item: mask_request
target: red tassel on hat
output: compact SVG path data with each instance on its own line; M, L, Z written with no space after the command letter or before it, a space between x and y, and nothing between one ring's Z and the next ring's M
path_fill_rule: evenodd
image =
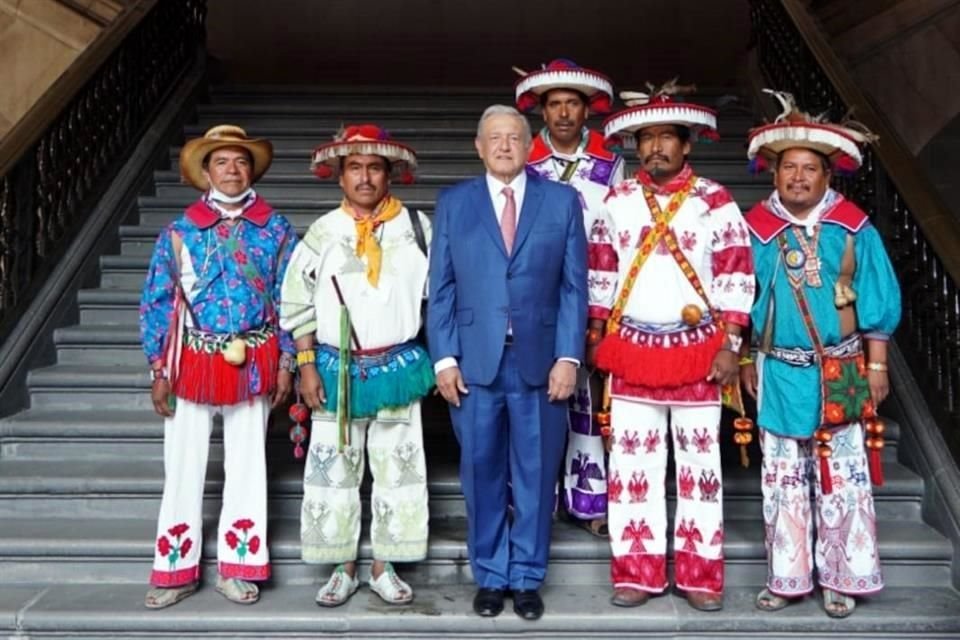
M594 113L601 114L607 113L611 110L612 106L611 98L605 93L601 91L595 93L590 100L590 111Z
M768 164L766 158L759 154L750 161L748 167L751 174L757 175L768 170Z
M321 179L327 179L333 176L333 170L330 166L325 163L319 163L313 168L313 172L315 176Z
M715 130L711 128L708 128L701 131L698 135L698 139L707 142L718 142L720 139L719 133Z
M414 175L407 169L400 174L399 180L402 184L409 185L414 183L415 179Z
M539 103L538 97L533 93L529 91L522 94L517 100L517 108L522 112L528 112L534 110Z
M841 153L834 162L834 170L838 173L844 175L850 175L856 172L859 166L856 160L847 154Z

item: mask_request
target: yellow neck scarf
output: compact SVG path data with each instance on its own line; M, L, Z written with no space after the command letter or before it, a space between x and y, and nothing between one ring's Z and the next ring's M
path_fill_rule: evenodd
M366 273L368 281L374 288L378 286L382 261L382 250L374 232L384 223L391 220L399 215L403 206L400 200L388 194L379 204L371 217L359 214L350 206L346 199L342 201L341 208L354 218L357 235L356 253L357 257L366 257L367 262Z

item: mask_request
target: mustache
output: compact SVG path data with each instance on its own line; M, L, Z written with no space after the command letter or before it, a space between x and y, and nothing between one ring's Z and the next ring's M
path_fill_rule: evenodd
M661 160L668 163L671 159L667 156L662 154L651 154L643 158L644 163L648 163L654 160Z

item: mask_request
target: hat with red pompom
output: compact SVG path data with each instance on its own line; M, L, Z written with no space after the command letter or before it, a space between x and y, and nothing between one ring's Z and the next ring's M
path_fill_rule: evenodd
M657 89L653 84L647 83L648 92L623 91L619 95L628 108L607 118L603 124L605 137L613 144L622 139L624 133L633 133L647 127L662 125L674 125L688 127L694 140L713 141L718 140L716 110L686 101L681 97L696 92L696 85L678 85L678 79L674 78Z
M850 174L859 169L863 162L862 146L875 141L879 138L860 123L847 119L840 124L834 124L826 121L825 114L814 116L799 110L791 93L764 89L765 93L773 95L780 103L784 111L772 123L751 129L748 135L748 156L751 170L756 173L766 169L769 161L773 160L783 151L793 148L805 148L819 152L829 159L834 170L842 174Z
M339 171L341 158L351 155L375 155L383 157L389 161L391 166L391 178L406 184L412 183L417 164L416 155L411 147L393 140L386 130L374 124L362 124L342 127L334 137L333 141L319 145L314 151L311 164L312 171L318 178L330 178L336 176Z
M580 92L588 98L590 111L601 114L611 111L613 96L613 85L611 79L599 72L581 67L571 60L565 59L555 59L538 70L528 72L516 67L512 68L520 77L515 84L516 107L522 112L528 113L533 111L540 105L540 97L548 91L556 89L566 89Z

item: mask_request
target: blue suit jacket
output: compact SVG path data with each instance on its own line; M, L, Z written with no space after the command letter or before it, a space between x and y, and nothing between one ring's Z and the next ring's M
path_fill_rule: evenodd
M530 175L525 189L512 255L508 256L484 176L462 182L443 191L437 201L431 250L427 323L429 349L434 362L444 357L455 356L467 384L491 385L497 375L508 327L508 313L523 380L532 387L546 385L551 366L561 356L582 361L587 310L587 255L580 202L575 189Z

